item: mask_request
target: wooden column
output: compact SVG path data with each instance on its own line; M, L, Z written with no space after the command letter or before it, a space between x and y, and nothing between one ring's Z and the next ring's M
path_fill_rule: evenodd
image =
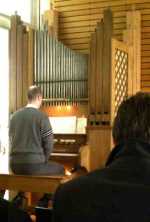
M89 117L87 135L88 133L88 146L85 147L86 152L82 148L81 158L83 157L83 163L85 159L82 154L87 154L86 158L88 169L92 170L99 167L103 167L112 146L111 135L110 117L111 107L111 49L112 27L112 14L110 10L106 10L104 13L104 18L98 23L94 33L92 34L91 39L90 49L89 64L89 80L88 78L89 86Z
M28 62L29 64L28 57L28 33L26 32L23 36L23 60L22 71L23 77L22 82L23 80L22 90L23 94L22 92L23 101L22 102L24 106L27 102L27 94L28 78Z
M33 84L33 73L34 57L33 59L34 45L33 30L29 28L28 32L26 27L21 20L20 16L16 15L15 15L11 17L11 22L10 37L9 42L10 48L9 46L10 74L10 81L9 85L10 85L9 89L10 95L10 106L9 104L10 109L10 113L12 113L26 104L27 100L26 96L28 87Z
M14 112L17 108L17 58L17 50L18 44L17 40L18 32L17 28L18 24L21 24L21 20L19 16L16 15L11 17L11 24L10 35L9 50L10 72L10 76L9 91L10 97L9 95L10 101L10 113Z
M112 30L112 14L110 10L105 10L104 13L104 31L103 54L103 65L102 63L103 69L103 90L104 104L103 102L104 110L104 114L110 114L110 101L111 103L110 94L110 88L111 70L111 48ZM107 120L104 119L104 123L106 121L107 123ZM108 122L110 121L109 119Z
M56 38L57 40L58 38L58 32L59 20L58 11L54 10L55 9L52 9L45 11L43 16L42 18L42 22L44 26L46 26L47 29L49 34L50 35Z
M33 84L34 74L34 64L35 60L34 56L37 56L35 55L34 54L34 39L35 31L33 29L29 28L28 33L28 78L27 87Z
M109 126L110 118L110 89L111 67L111 49L112 27L112 14L110 10L106 10L105 12L104 10L104 19L103 19L98 23L94 33L91 36L90 50L89 63L89 118L89 125L104 125L108 124Z
M131 95L135 94L138 90L139 92L141 88L141 15L139 11L134 10L132 11L127 12L127 30L124 31L124 42L130 47L129 58L129 65L128 90L128 94Z
M21 24L17 26L17 62L16 64L17 68L16 72L17 70L16 86L16 100L17 104L16 108L18 109L22 107L23 103L23 69L22 71L23 65L23 61L24 63L23 58L23 32L25 27L24 27L22 23Z
M96 37L97 42L96 55L96 74L95 88L96 94L96 118L95 116L97 123L98 123L103 121L104 109L103 103L104 99L103 94L103 60L103 53L104 35L104 23L102 19L101 22L97 24Z
M90 151L89 159L89 163L88 163L90 170L93 170L97 168L101 168L105 166L106 161L112 147L112 143L111 128L110 126L90 126L87 128L88 136L88 143Z

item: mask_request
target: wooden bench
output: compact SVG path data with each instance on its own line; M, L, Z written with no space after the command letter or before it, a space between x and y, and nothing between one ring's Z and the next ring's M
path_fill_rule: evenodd
M45 192L43 193L50 192L55 192L55 191L60 184L62 179L63 179L63 176L32 176L7 174L0 174L0 189L4 189L21 191L36 192Z

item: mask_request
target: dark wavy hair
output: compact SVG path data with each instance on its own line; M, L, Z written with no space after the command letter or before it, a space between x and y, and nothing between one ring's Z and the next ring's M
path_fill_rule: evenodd
M117 144L129 139L137 139L150 143L150 93L146 93L138 92L138 93L122 102L118 110L116 117L115 116L112 132L113 138L115 143Z
M42 93L40 87L39 87L35 85L31 86L30 86L28 90L27 96L29 101L31 101L35 100L37 96L42 96Z

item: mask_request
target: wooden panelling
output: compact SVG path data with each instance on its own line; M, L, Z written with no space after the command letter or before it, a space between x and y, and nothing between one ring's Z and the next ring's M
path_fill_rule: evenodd
M141 84L142 90L146 91L148 89L147 85L150 86L150 80L148 77L145 81L142 77L144 75L150 75L150 0L54 0L54 6L59 12L59 36L60 40L73 49L79 52L84 53L89 53L89 42L91 38L91 35L94 31L98 21L102 18L104 9L108 8L108 7L112 10L113 14L113 32L114 36L119 40L123 40L123 30L126 29L126 12L130 10L135 9L139 10L141 14L141 57L142 55L141 62Z
M89 38L90 41L90 32L83 32L81 33L74 33L72 36L72 33L69 33L65 35L63 33L62 38L63 40L66 39L68 40L68 43L70 39L74 39L76 44L76 40L79 39L85 38Z
M35 176L17 175L1 174L0 177L0 189L16 190L16 191L20 190L22 191L41 192L41 190L44 192L54 192L59 185L60 185L61 181L64 178L61 176Z
M141 90L144 92L149 92L150 94L150 87L141 87Z
M63 40L63 43L69 45L75 44L79 44L88 43L89 45L89 38L81 38L77 39L67 39Z
M32 30L27 31L26 27L22 22L20 17L16 15L12 15L14 16L11 16L11 25L10 32L9 47L10 75L10 82L9 80L10 85L9 89L10 97L10 103L9 107L10 113L12 113L26 104L27 100L26 96L26 92L29 86L33 84L33 34Z
M87 128L87 129L89 137L89 142L88 144L90 148L89 161L89 169L92 170L104 167L112 146L111 128L112 127L106 126L91 126ZM103 144L101 147L100 144Z
M143 75L142 78L143 81L150 81L150 75Z

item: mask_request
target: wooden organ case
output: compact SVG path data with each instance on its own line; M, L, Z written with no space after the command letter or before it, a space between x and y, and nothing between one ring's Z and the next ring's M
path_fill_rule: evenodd
M88 80L89 86L89 95L88 140L88 145L87 150L89 153L89 165L90 170L100 167L104 167L105 163L110 152L113 147L113 142L111 132L113 121L119 106L124 99L140 90L140 58L140 50L138 46L140 45L140 15L138 11L127 12L127 30L123 31L125 41L119 41L113 37L113 18L111 10L105 10L103 19L98 23L94 33L92 35L90 45L89 72Z

